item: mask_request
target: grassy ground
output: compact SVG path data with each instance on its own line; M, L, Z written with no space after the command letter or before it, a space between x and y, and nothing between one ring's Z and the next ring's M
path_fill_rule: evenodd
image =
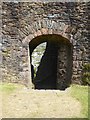
M7 95L13 92L18 89L22 88L23 86L18 84L8 83L3 83L1 84L0 85L0 92L7 94Z
M81 103L82 107L81 116L86 117L84 118L88 118L88 87L87 86L73 85L71 87L71 96L75 98Z
M48 94L48 91L42 93L38 91L38 92L33 91L30 93L31 92L23 89L24 88L25 88L24 86L16 84L8 83L9 84L5 83L1 85L0 86L0 94L2 91L4 98L8 98L9 101L10 99L10 102L5 99L5 103L6 102L10 103L11 106L11 100L13 101L12 104L11 108L13 111L13 106L17 106L16 108L19 109L21 110L23 107L27 106L26 107L26 111L25 108L24 109L25 111L23 111L21 112L30 111L28 107L29 107L27 104L26 106L28 100L29 103L30 101L30 97L33 101L34 100L34 101L35 102L31 101L32 103L30 107L34 108L34 106L41 106L40 111L39 110L38 112L39 108L37 109L39 116L42 112L43 115L43 108L42 108L43 106L45 107L48 108L48 105L50 104L50 107L53 107L53 103L57 105L55 106L54 104L54 108L50 109L52 113L54 111L53 115L55 112L55 110L57 115L57 109L60 110L58 104L60 103L61 105L59 106L63 106L63 108L65 107L65 113L68 114L69 110L68 112L68 107L67 107L63 105L66 104L67 106L72 103L71 107L70 112L72 112L73 108L76 108L75 103L74 105L73 101L76 100L76 102L80 102L81 106L81 112L80 114L81 118L87 118L88 116L88 87L86 86L75 85L71 85L71 86L68 90L64 92L64 91L59 93L59 91L57 92L49 92ZM36 112L32 111L30 112L32 113L37 116ZM45 99L50 102L50 103L49 103L45 103L45 100ZM20 107L18 108L19 104L20 104L21 105L21 109L20 108ZM23 90L22 89L24 90L20 92L19 91L19 90ZM40 99L42 100L40 104ZM45 114L47 115L47 110ZM75 118L76 118L76 116L72 116ZM5 96L9 96L10 97L5 97ZM52 98L51 101L50 100L50 98ZM26 100L25 102L26 99L27 97L27 102ZM19 103L18 106L17 104L17 103ZM52 101L53 98L54 101ZM57 100L54 99L56 98ZM16 101L16 104L14 104L15 103ZM46 110L45 108L44 111ZM76 109L75 110L77 113ZM44 104L45 104L45 106L44 106ZM80 107L79 105L78 107ZM60 114L59 112L58 114ZM8 111L8 108L7 109ZM35 109L36 111L36 108ZM18 114L18 111L17 112Z

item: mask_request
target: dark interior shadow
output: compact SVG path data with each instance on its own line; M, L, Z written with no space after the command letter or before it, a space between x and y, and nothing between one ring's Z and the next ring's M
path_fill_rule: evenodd
M71 44L68 44L70 43L64 40L62 41L58 40L60 41L52 40L48 40L46 41L47 43L46 48L44 53L42 57L39 65L37 71L35 78L34 75L34 67L35 66L31 65L32 78L32 82L34 85L36 90L37 89L51 89L56 90L54 89L64 90L71 84L72 70L72 48ZM33 47L30 43L29 47L30 45L30 58L31 56L31 55L36 46L37 46L44 41L45 43L45 38L43 41L43 38L41 42L40 40L39 43L36 42L35 41ZM53 38L55 39L54 36Z

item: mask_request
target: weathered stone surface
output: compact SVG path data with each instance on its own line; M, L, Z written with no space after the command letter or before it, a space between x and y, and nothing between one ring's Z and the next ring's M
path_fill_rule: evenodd
M68 87L71 83L72 69L72 46L71 46L67 44L60 43L58 50L58 54L57 69L57 89L59 89L63 90Z
M25 72L29 71L30 66L26 68L22 67L25 63L29 64L29 60L28 45L30 41L34 40L34 38L40 35L51 34L57 34L63 37L64 38L66 38L72 43L73 47L73 51L72 58L73 56L72 76L72 82L79 83L80 83L80 79L82 74L82 69L81 69L83 64L86 63L90 62L90 42L89 37L90 39L89 32L89 17L90 11L89 13L90 6L90 2L63 2L45 2L47 1L41 2L36 2L32 1L34 2L16 2L18 3L12 2L3 2L2 5L2 38L1 42L2 46L1 50L2 52L2 67L4 71L2 76L4 81L12 81L13 83L13 79L18 82L19 81L23 82L28 81L28 74ZM8 76L8 79L6 76L9 74L5 71L11 71L9 72L13 75ZM10 80L8 80L9 77Z

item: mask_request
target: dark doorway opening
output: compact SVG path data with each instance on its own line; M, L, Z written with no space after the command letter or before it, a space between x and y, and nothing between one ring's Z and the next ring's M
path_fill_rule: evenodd
M72 68L72 46L67 39L64 38L58 35L43 35L45 36L40 36L36 38L35 38L31 41L29 45L30 49L30 57L32 62L32 54L35 48L40 44L44 42L46 42L46 47L45 52L44 52L39 65L37 69L36 75L34 75L35 72L34 67L31 62L32 81L35 87L35 89L57 89L64 90L71 84Z

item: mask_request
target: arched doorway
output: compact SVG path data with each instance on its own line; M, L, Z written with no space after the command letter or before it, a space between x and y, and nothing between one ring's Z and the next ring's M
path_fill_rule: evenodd
M35 89L59 89L63 90L69 86L71 82L72 70L72 46L70 42L65 38L59 35L53 34L51 35L42 35L35 38L29 43L30 54L30 58L32 59L31 56L35 48L40 44L44 42L46 42L47 43L45 51L41 59L37 72L35 77L34 77L32 77L32 81L35 87ZM31 69L32 75L33 76L34 70L33 71L33 67L31 64Z

